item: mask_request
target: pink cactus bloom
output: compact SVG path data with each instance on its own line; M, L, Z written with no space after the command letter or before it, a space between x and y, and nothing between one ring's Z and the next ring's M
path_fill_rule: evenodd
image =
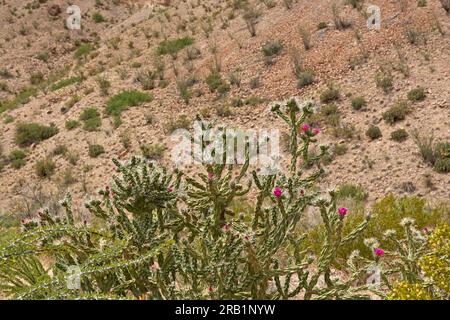
M167 188L167 190L169 193L173 192L173 188L171 186Z
M275 187L273 191L273 193L276 198L280 198L282 194L282 189L279 187Z
M320 133L320 129L316 128L315 127L312 131L314 135L316 135Z
M231 227L230 224L226 223L228 224L225 224L223 228L224 232L228 232L229 231Z
M214 292L214 290L213 286L209 286L208 290L210 293Z
M343 217L348 213L348 209L344 207L342 207L338 209L338 212L341 217Z
M243 239L245 240L243 241L249 241L249 236L248 235L244 235Z
M375 248L374 251L375 255L379 257L384 255L384 250L380 248Z
M208 179L210 179L210 180L214 178L214 173L210 172L208 174Z
M303 131L307 131L311 129L311 126L308 124L303 124L301 127L301 128Z

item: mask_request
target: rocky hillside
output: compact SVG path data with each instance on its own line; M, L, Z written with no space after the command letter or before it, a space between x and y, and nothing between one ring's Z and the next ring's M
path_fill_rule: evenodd
M320 129L319 142L331 145L324 184L330 188L346 184L359 185L371 202L390 192L398 194L410 193L438 201L449 199L450 137L450 4L447 0L374 0L369 3L362 0L341 1L323 0L144 1L94 0L76 2L44 0L23 1L2 0L0 8L0 161L0 212L25 212L30 215L40 205L52 205L67 189L73 193L76 205L80 205L108 181L114 167L110 158L128 159L132 154L142 154L150 159L170 165L171 133L175 128L190 128L195 115L199 114L211 121L239 128L283 128L282 124L266 111L270 103L294 96L315 102L317 111L308 121ZM81 30L69 30L64 23L69 15L65 10L72 4L79 5L81 13ZM369 4L379 6L381 14L381 28L369 30L367 26Z

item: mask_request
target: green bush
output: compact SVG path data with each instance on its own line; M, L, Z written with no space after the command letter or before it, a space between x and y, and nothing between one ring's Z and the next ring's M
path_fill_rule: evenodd
M433 135L420 134L416 129L413 133L413 137L415 142L419 149L419 152L425 162L434 167L435 171L442 173L446 173L450 172L450 142L442 141L435 142Z
M323 103L329 103L340 99L340 93L339 88L336 87L332 84L328 84L328 87L321 93L320 97L320 101Z
M143 157L150 160L157 160L162 158L164 154L164 152L166 148L162 145L158 144L154 144L148 145L141 144L140 147Z
M35 165L35 171L38 177L43 178L50 178L54 173L56 166L52 159L48 157L45 158L37 161Z
M173 119L167 123L165 127L168 134L170 134L176 130L179 129L186 129L186 130L190 129L191 124L191 120L185 114L181 114L177 119Z
M391 107L385 112L382 115L383 118L387 123L392 124L405 119L407 114L410 112L409 109L407 102L404 100L398 100L395 105Z
M363 96L358 96L354 98L353 98L351 102L353 110L360 110L368 104Z
M15 135L15 143L21 147L29 146L32 144L38 143L42 141L50 138L58 133L58 128L52 125L50 126L46 126L35 123L20 123L16 126Z
M392 132L391 133L391 139L398 142L402 142L406 140L408 137L409 136L405 129L399 129Z
M83 78L79 76L75 76L70 78L64 79L52 85L51 88L52 91L56 91L67 86L74 84L79 83L83 81Z
M350 198L358 202L362 202L367 200L368 196L368 193L364 187L360 185L348 184L344 184L340 186L339 186L337 190L336 191L336 195L338 199L343 199Z
M102 23L107 21L105 17L99 12L95 12L92 16L93 21L96 23Z
M297 81L297 86L299 89L305 87L314 83L314 73L311 71L307 71L309 70L305 71L302 71L297 74L297 78L298 82Z
M370 138L372 140L378 139L378 138L382 137L382 135L381 131L379 127L374 125L372 125L367 129L366 134L366 136Z
M413 89L408 92L407 96L410 101L423 101L426 97L426 93L424 88L423 87L420 87Z
M378 73L376 77L376 83L377 87L382 89L385 93L387 93L391 91L393 87L393 78L390 74L386 74Z
M16 149L12 151L11 151L8 157L8 159L11 165L14 169L18 169L22 167L26 164L26 159L25 161L26 155L27 155L25 151L20 149Z
M100 113L94 108L87 108L86 110L85 108L81 114L79 119L84 122L83 129L90 132L98 130L98 129L101 125L101 120Z
M74 57L77 59L81 59L86 57L94 50L93 46L89 43L85 43L85 44L80 45L76 51L75 50Z
M210 92L214 92L220 88L221 86L226 85L226 83L222 78L219 72L215 71L212 71L207 77L205 81L209 88Z
M154 97L150 94L149 94L135 90L128 91L124 91L112 97L107 101L106 108L106 113L110 115L116 116L120 116L120 114L131 106L137 106L145 102L150 102Z
M93 158L97 158L97 157L105 152L104 147L100 145L96 144L89 144L88 151L89 156Z
M194 43L194 39L189 37L183 37L185 38L181 38L174 40L166 40L161 42L157 48L156 51L158 55L162 55L169 54L173 55L184 48L185 47L193 44Z
M79 126L79 122L76 120L67 120L65 123L65 128L69 130L71 130Z

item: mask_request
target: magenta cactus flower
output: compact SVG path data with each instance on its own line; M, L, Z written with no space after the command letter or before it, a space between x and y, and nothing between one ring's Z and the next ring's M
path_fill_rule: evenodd
M341 217L343 217L348 213L348 209L344 207L342 207L338 209L338 212Z
M307 131L311 129L311 126L308 124L303 124L301 127L302 131Z
M282 189L279 187L275 187L273 191L273 193L276 198L280 198L282 195Z
M229 231L231 227L230 224L228 224L228 223L224 225L223 228L224 232L228 232Z
M374 252L377 257L380 257L384 255L384 250L380 248L376 248L375 247Z
M208 179L210 179L210 180L214 178L214 173L210 172L208 174Z
M167 189L167 190L169 193L173 192L173 189L170 185Z
M314 135L316 135L320 133L321 132L320 129L316 128L315 127L312 131Z
M249 240L249 236L248 235L244 235L243 240L244 238L244 241L248 242Z

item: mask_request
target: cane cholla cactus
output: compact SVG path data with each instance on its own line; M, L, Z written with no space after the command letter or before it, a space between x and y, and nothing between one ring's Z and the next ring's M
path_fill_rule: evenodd
M316 186L324 170L319 163L327 148L313 159L307 149L318 141L313 137L320 132L304 124L306 116L312 112L311 105L302 107L293 99L284 110L275 105L274 110L290 127L291 154L292 160L288 174L260 175L255 171L248 175L248 157L237 175L233 176L233 167L220 164L205 164L204 172L192 177L184 177L181 171L170 172L135 156L127 163L115 162L118 172L111 185L99 190L100 199L88 202L86 207L96 219L92 226L75 218L69 197L63 202L66 212L65 217L52 217L45 211L37 224L26 226L27 230L10 244L0 249L0 284L3 291L17 298L34 299L114 298L185 299L286 299L290 298L325 299L364 298L367 285L358 282L372 261L359 259L353 254L348 261L348 276L342 279L333 272L338 250L356 239L367 226L368 218L353 230L344 234L343 229L347 208L337 208L334 191L323 197ZM300 225L304 212L309 208L317 210L326 229L326 234L320 254L316 256L301 245L307 236L301 233ZM251 191L253 201L252 212L234 216L229 204ZM79 286L75 289L67 285L67 273L74 266L78 268ZM41 261L42 253L51 258L49 268L44 267ZM316 163L316 168L307 169L306 163Z

